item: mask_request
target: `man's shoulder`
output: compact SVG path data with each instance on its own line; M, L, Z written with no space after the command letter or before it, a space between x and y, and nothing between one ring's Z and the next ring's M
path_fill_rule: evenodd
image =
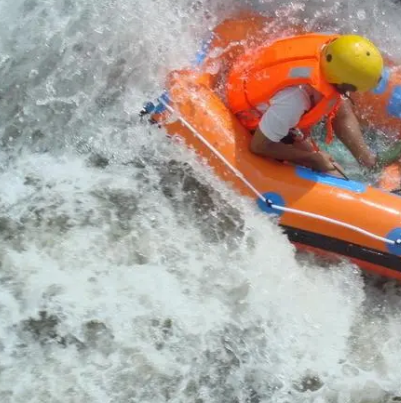
M307 85L301 85L297 86L293 86L287 87L281 90L274 95L271 100L271 104L287 105L292 108L295 105L299 105L300 107L309 109L311 106L311 99L314 90L311 86Z
M274 97L282 95L300 95L304 96L306 95L308 96L313 93L314 90L313 87L308 84L303 84L301 85L289 86L277 92L274 96Z

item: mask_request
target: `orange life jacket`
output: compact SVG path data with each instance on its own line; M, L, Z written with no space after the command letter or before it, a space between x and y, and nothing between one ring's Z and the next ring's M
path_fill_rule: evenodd
M323 78L320 68L321 49L327 43L338 37L338 35L316 34L306 34L277 40L268 46L259 47L243 55L236 61L228 75L227 82L227 100L230 108L244 126L250 130L256 130L263 113L255 107L264 104L269 106L269 100L279 91L287 87L308 84L322 95L322 99L302 116L296 128L301 130L307 135L311 127L327 115L328 119L326 142L331 142L333 135L331 122L339 106L341 97L334 87Z

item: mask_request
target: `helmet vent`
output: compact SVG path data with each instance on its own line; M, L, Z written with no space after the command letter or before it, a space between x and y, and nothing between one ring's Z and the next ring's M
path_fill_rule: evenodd
M366 52L366 55L369 56L370 56L370 52Z
M327 62L331 62L332 60L332 56L333 55L330 54L326 55L326 58Z

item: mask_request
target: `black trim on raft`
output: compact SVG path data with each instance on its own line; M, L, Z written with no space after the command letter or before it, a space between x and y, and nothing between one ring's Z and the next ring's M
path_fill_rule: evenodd
M365 247L327 236L312 232L288 226L280 225L284 230L290 241L304 245L313 247L338 254L349 258L353 258L400 272L401 272L401 257L388 253Z

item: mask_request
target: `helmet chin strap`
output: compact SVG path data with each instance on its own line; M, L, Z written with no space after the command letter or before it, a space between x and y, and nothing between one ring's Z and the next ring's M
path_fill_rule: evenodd
M352 105L355 105L355 103L353 99L351 98L351 94L348 92L343 93L345 94L341 94L344 98L350 101Z

